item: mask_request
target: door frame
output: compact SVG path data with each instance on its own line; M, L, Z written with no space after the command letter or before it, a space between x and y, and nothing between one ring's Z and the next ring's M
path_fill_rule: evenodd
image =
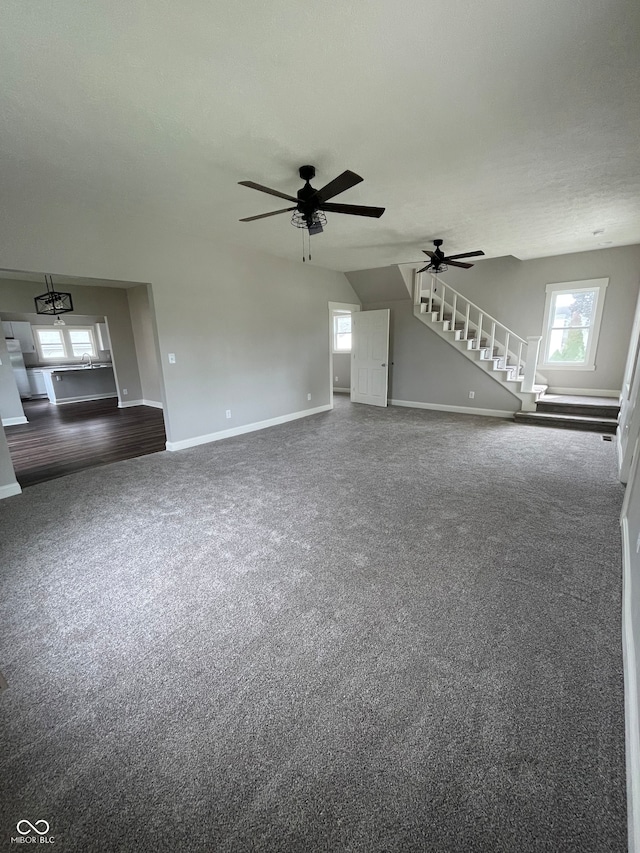
M328 306L329 330L329 404L332 409L334 406L333 377L334 376L333 367L333 311L335 310L346 311L350 311L351 313L360 312L362 308L361 304L334 302L329 301Z

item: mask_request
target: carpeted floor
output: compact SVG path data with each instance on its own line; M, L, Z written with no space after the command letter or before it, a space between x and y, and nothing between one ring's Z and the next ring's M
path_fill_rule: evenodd
M1 667L10 685L1 695L0 843L9 848L19 820L48 821L57 851L367 852L607 853L626 850L623 694L620 629L621 561L618 519L623 492L615 477L615 446L596 435L524 426L501 420L395 408L384 410L339 401L335 411L220 443L122 462L38 485L0 503Z

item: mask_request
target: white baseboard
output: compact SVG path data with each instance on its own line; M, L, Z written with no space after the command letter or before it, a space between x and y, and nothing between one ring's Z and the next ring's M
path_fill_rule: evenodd
M0 500L6 498L17 495L22 493L22 490L19 484L16 481L15 483L7 484L0 487Z
M463 406L456 406L391 399L388 401L390 405L413 408L458 413L470 415L477 415L513 419L514 415L514 411L479 408Z
M160 402L154 401L149 401L145 399L138 399L140 400L135 400L123 402L118 402L118 408L124 408L142 406L148 406L162 409L164 405Z
M166 447L167 451L176 451L208 443L267 428L330 410L332 406L328 404L322 406L285 415L270 419L195 437L174 442L166 441Z
M81 402L105 399L117 397L117 394L113 393L97 394L70 398L61 399L54 401L49 401L54 403L54 405L62 405L70 403Z
M545 393L550 394L585 396L610 397L618 400L622 392L619 390L593 389L558 387L549 385Z
M350 393L351 388L334 387L333 390L335 392L346 393Z
M9 418L2 418L2 426L6 427L11 426L29 423L25 415L17 417Z
M625 737L627 792L628 847L629 853L640 853L640 721L638 705L638 688L636 674L636 654L634 645L630 586L631 564L628 522L626 517L621 520L623 547L623 593L622 626L625 710Z

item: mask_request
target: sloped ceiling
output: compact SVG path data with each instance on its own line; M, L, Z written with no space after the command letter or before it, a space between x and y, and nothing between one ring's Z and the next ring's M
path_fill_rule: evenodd
M324 0L320 3L192 0L173 4L162 0L60 0L50 3L4 0L0 33L2 158L0 194L15 204L54 204L61 199L107 211L115 217L143 217L299 260L302 236L285 215L247 224L237 219L286 206L279 200L237 185L245 178L296 194L300 164L315 164L318 188L348 167L365 177L364 182L341 196L339 201L387 206L380 221L332 215L325 233L313 238L313 263L335 269L356 270L415 260L434 237L442 237L449 252L483 248L488 256L536 257L640 242L640 4L635 0L484 0L480 3L445 0Z

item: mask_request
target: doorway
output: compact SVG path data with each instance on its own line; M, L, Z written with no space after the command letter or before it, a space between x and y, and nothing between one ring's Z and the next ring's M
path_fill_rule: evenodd
M352 328L352 314L361 310L361 306L357 304L329 302L329 372L330 404L333 409L334 402L334 392L343 395L348 395L351 391Z
M122 282L55 276L55 290L68 296L71 308L55 316L37 313L35 300L45 288L43 274L0 270L0 318L3 322L0 348L20 346L28 380L27 385L20 388L7 358L0 361L0 413L17 480L22 487L87 468L167 449L164 422L164 387L161 372L151 286L140 282ZM17 401L23 417L9 417Z

